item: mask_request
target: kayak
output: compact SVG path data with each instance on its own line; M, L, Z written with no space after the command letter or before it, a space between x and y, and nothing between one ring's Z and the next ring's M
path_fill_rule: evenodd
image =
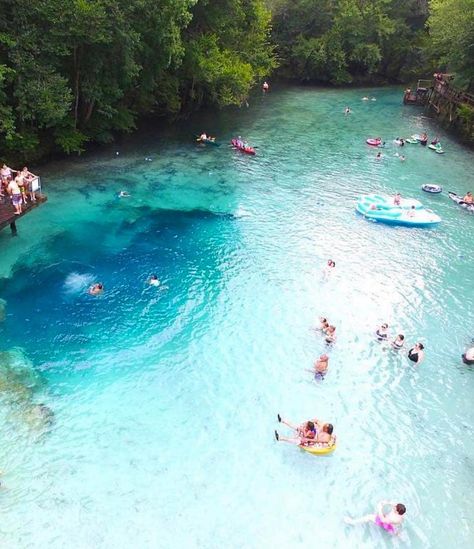
M360 198L356 206L356 211L365 217L366 219L391 225L397 225L411 227L431 227L440 223L441 218L430 210L424 208L418 200L402 199L400 206L393 205L393 198L377 195L368 195ZM411 206L406 206L411 203Z
M233 138L231 141L232 146L237 149L246 154L255 155L256 153L255 149L253 147L241 145L239 144L237 139Z
M434 184L425 184L421 187L423 191L434 194L437 194L442 192L442 188L440 185Z
M474 204L468 204L463 201L462 197L453 192L448 192L448 196L461 207L465 209L470 212L474 212Z
M378 146L382 144L382 142L381 138L369 138L367 139L366 140L367 144L371 145L372 146Z
M427 147L439 154L443 154L444 152L444 151L439 143L435 145L431 144Z

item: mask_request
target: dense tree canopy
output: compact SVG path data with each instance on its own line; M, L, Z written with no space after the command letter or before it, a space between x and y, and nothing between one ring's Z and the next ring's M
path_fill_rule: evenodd
M274 38L279 47L278 52L282 59L283 68L287 76L303 80L325 82L333 84L345 84L355 81L396 80L405 78L424 61L420 49L424 35L423 29L426 16L426 2L418 0L273 0L271 4L273 11Z
M145 113L178 113L205 103L221 106L241 103L257 79L269 73L276 65L269 41L270 17L261 0L36 0L0 0L0 149L28 158L38 157L51 150L58 149L66 152L81 151L88 140L106 142L112 139L113 132L133 130L137 117Z
M430 5L430 16L428 22L428 27L432 43L433 54L448 70L457 73L456 83L465 85L474 91L474 0L431 0Z
M109 142L116 132L133 130L138 117L148 114L182 115L202 105L224 106L242 104L254 83L266 77L280 64L277 74L297 80L336 84L407 81L431 72L433 67L458 73L458 82L474 86L474 0L380 0L0 0L0 149L2 156L35 159L51 151L80 152L88 141Z

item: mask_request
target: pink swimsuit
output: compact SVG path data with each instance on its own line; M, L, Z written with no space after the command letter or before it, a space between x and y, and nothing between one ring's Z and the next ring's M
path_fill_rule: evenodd
M396 530L394 526L390 523L383 522L383 521L379 515L377 515L375 519L375 524L379 526L391 534L395 534Z

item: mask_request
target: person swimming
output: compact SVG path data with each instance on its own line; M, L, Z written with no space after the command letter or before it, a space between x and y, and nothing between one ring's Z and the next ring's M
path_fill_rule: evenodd
M348 106L345 109L345 115L351 114L352 111L351 110Z
M102 283L96 283L89 288L88 293L91 295L98 295L102 293L104 289L104 287Z
M323 275L328 276L334 271L336 265L334 261L331 259L330 258L327 262L326 266L325 266L323 271Z
M127 191L123 191L121 190L118 195L119 198L125 197L129 197L130 195Z
M358 519L354 519L350 517L345 518L345 523L352 525L362 524L372 522L386 531L391 534L398 534L398 528L402 525L406 511L405 505L400 503L395 503L387 501L381 501L378 506L376 513L364 516ZM391 510L387 513L384 512L384 507L391 505Z
M325 330L326 336L325 340L327 344L330 344L335 343L336 339L336 335L335 333L336 329L334 325L331 325Z
M156 287L160 285L160 281L156 275L154 273L150 278L148 282L150 286L156 286Z
M376 336L378 341L387 341L388 337L388 324L385 323L376 329Z
M269 90L269 84L265 81L262 86L262 88L263 92L268 92Z
M323 380L328 370L328 366L329 358L327 354L323 354L315 361L314 368L312 371L314 374L315 380Z
M474 363L474 347L470 347L463 355L462 353L462 359L464 363L465 364L469 365L473 365Z
M369 99L369 97L365 96L361 99L364 101L368 101Z
M409 350L408 355L409 360L410 360L416 364L420 364L424 359L424 347L422 343L416 343L413 348Z
M318 329L324 332L326 331L326 330L329 326L329 324L326 318L322 317L319 318L320 324L320 325Z
M394 350L400 350L404 345L404 340L405 338L403 334L398 334L396 338L391 342L391 345Z

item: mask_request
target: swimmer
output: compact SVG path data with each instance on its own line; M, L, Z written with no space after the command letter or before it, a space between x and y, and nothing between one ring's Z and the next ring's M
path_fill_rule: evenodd
M382 153L379 151L376 156L376 160L378 160L382 158Z
M120 191L118 195L119 198L126 197L130 197L130 194L126 191Z
M404 342L405 336L402 334L398 334L396 338L391 342L391 345L394 350L399 350L404 347Z
M329 359L328 355L322 354L315 362L313 370L308 370L314 374L315 380L323 380L327 372Z
M335 263L332 259L330 259L328 260L323 272L323 275L327 276L331 274L335 268L336 264Z
M322 317L319 318L320 325L318 329L325 332L326 330L329 326L329 324L326 318Z
M98 295L102 293L104 288L102 283L96 283L89 288L88 293L91 295Z
M371 101L376 101L376 99L377 98L373 97L372 96Z
M160 281L154 273L150 278L148 282L150 286L156 286L156 287L160 285Z
M400 193L396 193L393 200L394 205L399 206L400 206L401 200L401 195Z
M352 111L351 110L348 106L345 109L345 115L351 114Z
M376 513L367 515L357 519L346 517L345 520L346 523L352 525L367 523L372 522L391 534L398 535L398 528L402 525L406 511L405 505L400 503L397 504L389 501L381 501L378 506ZM385 514L383 508L387 506L391 506L391 510Z
M388 324L385 323L376 329L376 336L378 341L387 341L388 337Z
M369 97L365 96L361 99L364 101L368 101L369 99Z
M400 155L399 157L400 161L404 162L406 158L404 155Z
M204 132L200 135L199 140L202 141L206 141L208 138L207 134Z
M269 91L269 84L265 81L262 86L262 89L264 93Z
M462 356L462 359L465 364L470 365L474 364L474 347L470 347Z
M335 330L336 330L335 326L331 325L327 328L326 332L326 336L325 340L327 344L330 344L335 342L336 341L336 337Z
M416 343L413 348L409 350L408 355L409 360L410 360L416 364L420 364L424 359L424 347L422 343Z

